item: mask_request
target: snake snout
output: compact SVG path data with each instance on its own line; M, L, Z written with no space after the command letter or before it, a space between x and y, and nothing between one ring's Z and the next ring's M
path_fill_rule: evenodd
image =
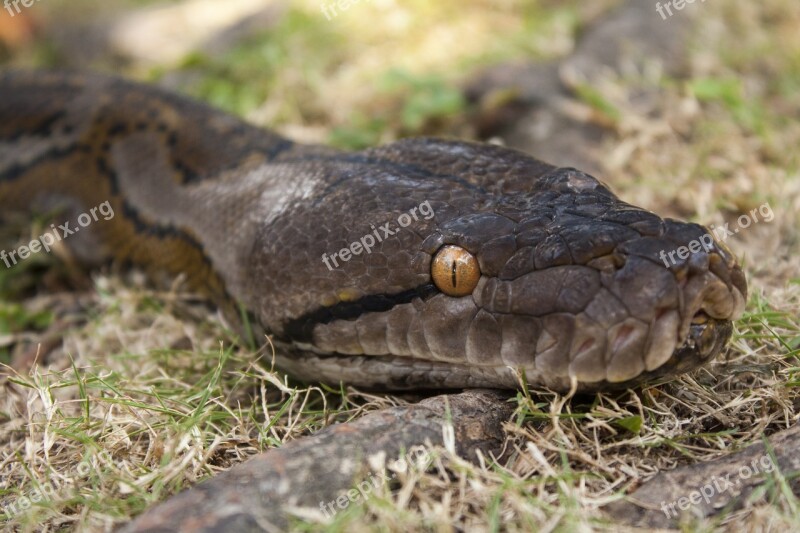
M676 250L678 254L678 260L668 267L675 277L682 296L682 320L681 336L685 338L691 325L704 323L707 318L725 321L737 320L742 314L746 303L747 285L743 272L729 249L723 244L715 240L712 235L703 226L667 221L668 236L677 238ZM692 243L703 243L700 247Z
M731 322L741 316L744 308L747 290L744 276L734 257L724 245L717 243L706 229L698 225L666 220L663 233L631 240L617 249L624 257L624 264L618 269L603 275L604 286L619 304L605 309L619 311L604 316L587 307L588 317L596 322L615 322L607 327L607 350L605 356L605 380L614 383L636 382L666 374L686 371L701 365L721 351L731 334ZM591 370L598 371L597 366L577 365L574 359L570 371L580 379L594 381Z
M667 230L665 237L673 244L673 249L667 252L667 258L677 257L676 261L663 265L675 278L679 297L676 315L666 322L678 319L678 343L669 357L664 349L662 363L653 368L647 368L649 378L688 371L709 361L722 350L732 334L732 322L740 317L744 310L747 294L747 286L744 274L732 253L724 244L715 240L710 232L702 226L667 220L666 224ZM662 261L664 253L658 253Z

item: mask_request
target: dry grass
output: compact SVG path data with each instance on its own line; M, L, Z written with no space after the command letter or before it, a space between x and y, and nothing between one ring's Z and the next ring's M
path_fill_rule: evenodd
M698 28L692 50L692 77L687 83L656 76L606 80L596 88L605 103L619 111L615 138L603 153L608 180L624 199L662 213L719 226L768 201L776 217L735 235L727 243L745 263L752 295L727 355L709 367L670 382L620 394L570 398L534 390L517 395L517 415L508 424L507 459L475 467L442 450L430 471L402 476L399 485L337 515L332 522L309 520L297 524L297 530L361 531L366 530L619 530L605 521L598 508L660 471L728 453L796 423L800 406L800 175L796 148L800 140L800 64L800 17L793 0L768 0L764 2L695 4ZM186 487L261 452L339 421L406 400L356 391L297 386L269 369L269 352L236 348L213 311L179 290L156 292L135 276L95 275L92 288L74 298L43 294L17 304L0 303L1 348L25 349L38 344L55 326L64 340L28 375L11 375L0 380L0 510L50 485L56 489L49 499L11 517L5 527L22 531L71 529L102 532ZM349 123L357 124L339 138L345 144L386 140L420 127L443 132L465 132L459 113L428 110L423 127L399 118L418 84L385 91L371 82L390 65L405 66L415 81L431 70L441 75L444 87L474 65L509 57L557 55L569 50L581 9L534 7L525 18L521 1L440 3L376 1L355 6L330 24L318 12L318 3L299 2L294 24L317 24L306 31L331 32L330 38L295 37L298 27L281 34L310 59L306 72L277 48L268 101L251 92L253 105L237 108L242 94L227 91L223 74L245 76L254 60L245 48L234 55L246 66L219 71L217 62L197 57L182 68L211 72L207 81L196 86L205 97L306 139L321 140ZM767 485L773 499L693 527L724 530L797 530L800 526L797 498L775 481ZM645 113L630 103L640 88L658 89L658 103ZM41 278L27 272L2 281L7 288ZM545 37L522 39L536 19ZM363 118L378 115L384 121L377 126ZM360 128L377 128L353 140Z

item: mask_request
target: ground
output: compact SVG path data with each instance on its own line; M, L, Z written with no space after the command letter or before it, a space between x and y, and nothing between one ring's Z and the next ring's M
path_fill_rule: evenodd
M725 354L706 369L635 391L572 398L534 389L516 394L504 457L475 466L441 449L428 472L407 472L359 505L352 505L331 519L312 513L297 521L297 531L428 530L619 530L600 509L661 471L723 456L795 424L800 406L800 164L800 13L794 0L766 0L762 2L696 2L663 23L690 16L689 60L682 77L660 70L611 77L581 93L584 121L607 131L595 156L600 175L623 199L659 213L709 225L737 227L739 216L760 209L760 220L725 241L744 264L750 288L748 307ZM417 398L298 384L270 369L271 348L239 347L214 310L175 283L168 289L155 289L138 273L106 269L87 275L55 253L0 272L0 362L31 362L29 373L6 369L0 379L0 505L9 531L107 531L175 493L270 448L383 407L413 401ZM8 65L88 66L163 85L202 99L301 141L357 148L420 133L480 137L480 120L501 116L499 104L470 101L461 89L479 72L498 63L542 62L568 55L591 22L617 2L487 1L362 0L333 15L315 0L279 4L252 0L235 0L210 13L204 0L165 15L149 10L156 2L39 1L14 17L0 10L0 57ZM685 528L708 530L794 530L800 528L799 501L788 487L796 474L772 470L759 496L742 508ZM0 227L0 241L6 248L30 239L42 221ZM658 94L644 112L637 96ZM271 6L250 17L248 9Z

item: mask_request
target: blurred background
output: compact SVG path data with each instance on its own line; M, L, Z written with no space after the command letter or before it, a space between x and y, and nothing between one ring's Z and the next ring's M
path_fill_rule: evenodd
M0 0L0 68L68 68L98 71L158 85L201 100L302 142L323 143L354 150L414 135L448 136L504 144L556 164L581 168L606 182L624 200L664 215L720 227L767 203L774 215L725 240L747 271L751 299L728 352L717 365L664 386L583 405L522 395L512 447L538 446L559 473L541 476L541 466L522 453L499 474L486 470L464 473L457 490L434 479L414 495L415 514L402 505L391 515L380 504L352 518L361 531L394 520L384 530L530 528L574 530L596 525L600 501L663 470L737 449L796 421L800 401L800 171L800 4L795 0L732 1L723 0L291 0ZM0 377L0 467L0 496L9 500L32 489L32 480L71 470L93 444L126 464L83 483L82 496L53 503L50 510L17 517L13 527L107 531L169 496L256 453L365 411L398 401L381 395L275 387L278 380L253 364L254 354L241 348L223 354L219 344L226 334L208 308L185 295L155 291L140 277L97 276L83 285L94 289L66 296L54 271L64 268L55 256L42 254L13 270L0 269L0 362L49 358L48 375ZM789 493L778 510L748 510L751 529L797 528L798 500ZM0 228L0 248L38 234L26 220L20 229Z

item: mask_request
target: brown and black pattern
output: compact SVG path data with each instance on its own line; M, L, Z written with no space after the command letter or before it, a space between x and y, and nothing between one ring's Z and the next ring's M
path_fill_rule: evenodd
M554 167L519 152L495 146L433 139L410 139L355 154L315 146L303 146L192 101L149 87L113 78L79 73L10 71L0 74L0 210L51 210L60 206L66 221L106 201L114 208L114 219L98 221L67 242L89 264L108 258L158 273L186 276L190 286L205 293L222 306L242 305L279 344L278 364L299 378L392 389L486 387L515 388L523 371L528 382L566 391L574 383L584 391L623 386L692 369L718 354L731 334L730 322L742 312L746 291L743 274L732 256L719 245L667 266L658 255L708 235L702 226L669 220L620 201L601 181L574 169ZM431 258L446 244L460 247L476 257L482 275L472 293L458 298L440 292L431 281ZM370 253L361 253L331 270L322 260L426 201L436 214L383 237Z

